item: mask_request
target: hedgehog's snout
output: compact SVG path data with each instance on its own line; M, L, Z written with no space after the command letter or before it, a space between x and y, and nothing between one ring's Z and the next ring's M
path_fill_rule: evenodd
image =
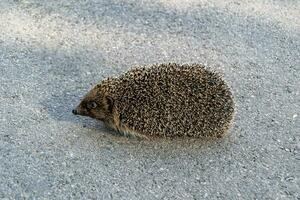
M80 105L78 105L74 110L73 108L72 113L75 115L90 116L90 113L86 110L88 109L84 108Z
M78 113L76 109L73 109L72 112L74 115L77 115Z

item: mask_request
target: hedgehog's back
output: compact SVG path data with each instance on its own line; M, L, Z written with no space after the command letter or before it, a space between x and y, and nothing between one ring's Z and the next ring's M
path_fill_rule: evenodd
M164 64L148 67L136 68L126 73L119 78L116 107L120 113L121 122L126 124L129 127L141 133L149 135L180 136L210 136L223 134L228 128L232 119L234 110L234 105L231 92L220 76L215 73L210 71L199 65L189 65Z

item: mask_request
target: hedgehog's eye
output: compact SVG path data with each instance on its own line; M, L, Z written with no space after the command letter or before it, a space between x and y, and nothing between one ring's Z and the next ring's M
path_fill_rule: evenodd
M97 103L93 101L87 103L87 108L89 109L93 109L97 107Z

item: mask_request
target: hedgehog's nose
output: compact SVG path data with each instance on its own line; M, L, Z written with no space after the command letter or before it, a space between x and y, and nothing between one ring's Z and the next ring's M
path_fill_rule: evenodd
M74 115L77 115L78 113L76 109L73 109L72 112Z

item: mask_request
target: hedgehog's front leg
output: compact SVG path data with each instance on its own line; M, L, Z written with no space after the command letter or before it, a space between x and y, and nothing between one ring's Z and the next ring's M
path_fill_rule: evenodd
M131 137L140 139L144 139L148 140L150 139L146 136L137 132L137 131L130 129L125 125L121 125L120 129L119 127L119 132L123 134L123 135L127 137Z

